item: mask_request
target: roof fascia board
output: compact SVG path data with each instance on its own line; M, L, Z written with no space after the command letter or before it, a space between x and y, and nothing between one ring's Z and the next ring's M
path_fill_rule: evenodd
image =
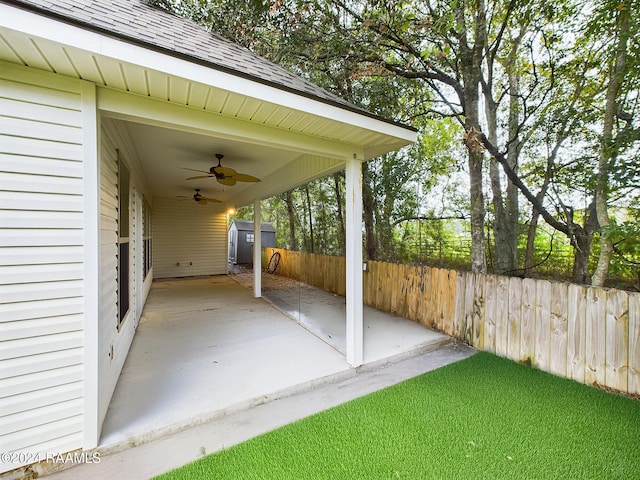
M100 86L97 90L97 104L100 111L110 117L125 120L141 122L148 125L152 125L206 135L222 137L229 139L277 148L286 148L304 154L318 155L336 158L350 158L360 147L276 128L181 105L168 103L157 99L115 90Z
M244 77L238 74L228 73L213 65L203 65L193 58L180 58L175 52L161 51L157 48L110 36L69 23L65 23L21 8L0 3L0 26L35 37L58 43L97 55L175 76L286 107L320 116L404 140L407 144L417 141L417 134L415 130L388 122L305 96L300 92L292 92Z

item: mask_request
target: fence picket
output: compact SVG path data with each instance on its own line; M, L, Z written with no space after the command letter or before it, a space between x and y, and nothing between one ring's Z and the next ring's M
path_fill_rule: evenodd
M492 353L495 353L496 349L496 323L495 319L497 314L497 281L498 277L494 275L487 275L485 279L485 288L486 294L484 328L483 349Z
M626 391L628 386L628 347L617 339L628 338L629 324L629 309L628 294L622 290L613 289L607 292L606 313L606 329L607 333L605 349L606 364L605 371L605 385L616 390L622 391Z
M446 287L443 292L442 300L443 308L442 312L443 318L443 332L449 335L454 335L454 326L455 306L456 300L457 272L452 270L446 270Z
M557 375L566 376L567 350L567 295L568 285L564 283L554 282L551 286L550 321L551 334L550 336L549 371Z
M603 288L592 287L587 290L586 344L585 344L587 361L585 373L585 382L591 384L605 385L606 376L605 371L606 357L605 359L606 337L606 292Z
M586 288L573 284L568 287L567 343L567 377L582 383L585 381L586 345Z
M535 352L535 316L536 282L534 279L526 278L522 280L521 311L520 347L520 359L527 364L531 366L534 362Z
M522 279L517 277L510 277L508 285L508 300L507 345L507 357L519 361L521 360L520 353L520 338L522 302Z
M417 282L416 267L412 266L407 266L407 318L408 318L414 321L418 321L418 317L417 313L418 311L419 299L417 286Z
M473 342L479 349L483 349L484 331L485 307L485 276L480 274L474 274L474 300L473 305L474 309L473 314Z
M537 282L536 291L535 330L536 347L535 348L535 366L542 370L549 371L550 337L551 330L550 319L550 310L551 282L544 280Z
M463 336L466 314L465 310L466 290L466 276L469 274L462 272L457 275L456 282L456 289L455 310L453 330L454 332L454 337L462 340Z
M507 347L508 343L508 313L509 291L508 287L509 281L508 277L500 276L497 278L495 296L496 294L495 321L495 343L496 347L495 351L497 355L506 357L508 353Z
M629 360L628 383L628 392L634 394L640 394L640 293L631 293L629 296Z
M474 341L473 333L474 329L474 323L473 325L474 317L473 315L474 311L474 285L475 275L469 272L466 276L465 297L465 313L464 328L461 339L467 343L479 349L478 345Z

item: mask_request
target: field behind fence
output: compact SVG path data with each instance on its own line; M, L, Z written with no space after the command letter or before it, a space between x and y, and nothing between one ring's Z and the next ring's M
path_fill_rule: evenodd
M543 280L476 274L452 270L369 261L363 274L364 304L410 319L440 331L482 350L520 362L530 364L540 369L584 383L597 385L632 394L640 394L640 294L614 289L597 288ZM263 250L263 266L275 251L280 252L281 260L276 273L337 294L345 295L345 258L267 248Z

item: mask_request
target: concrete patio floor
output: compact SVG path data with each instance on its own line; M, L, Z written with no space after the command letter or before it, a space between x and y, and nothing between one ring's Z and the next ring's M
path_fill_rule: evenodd
M365 308L365 365L357 369L347 366L344 354L344 299L305 285L292 285L288 279L263 278L264 298L254 298L249 288L251 276L245 274L188 279L155 281L106 416L98 451L107 458L136 446L185 434L196 427L206 428L236 415L244 415L258 406L302 395L309 395L325 386L351 381L354 377L419 355L451 343L450 337L430 330L411 321ZM89 474L94 478L103 478L93 464L54 474L50 478L71 478L70 473L81 475L84 467L94 467ZM221 448L234 443L220 438L216 436ZM137 447L128 456L144 452Z

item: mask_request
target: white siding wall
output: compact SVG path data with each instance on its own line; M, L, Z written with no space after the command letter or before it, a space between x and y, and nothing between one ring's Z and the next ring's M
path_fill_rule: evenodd
M142 175L138 172L136 155L126 131L111 119L104 118L101 125L100 159L100 307L98 331L99 365L98 417L100 426L106 415L111 398L131 344L142 309L151 284L151 272L144 284L142 277L142 234L141 204L144 188ZM131 174L130 209L130 267L129 271L130 303L129 312L118 330L118 283L117 279L118 255L118 151L120 152L120 161L126 162Z
M153 217L154 245L153 254L154 278L161 278L223 274L227 274L227 222L224 207L217 204L200 205L193 201L180 201L162 198L155 198L153 204Z
M83 277L84 268L83 195L83 147L82 82L55 75L34 72L0 62L0 451L27 452L66 452L83 447L83 324L85 320ZM19 464L0 464L0 472L16 468Z

